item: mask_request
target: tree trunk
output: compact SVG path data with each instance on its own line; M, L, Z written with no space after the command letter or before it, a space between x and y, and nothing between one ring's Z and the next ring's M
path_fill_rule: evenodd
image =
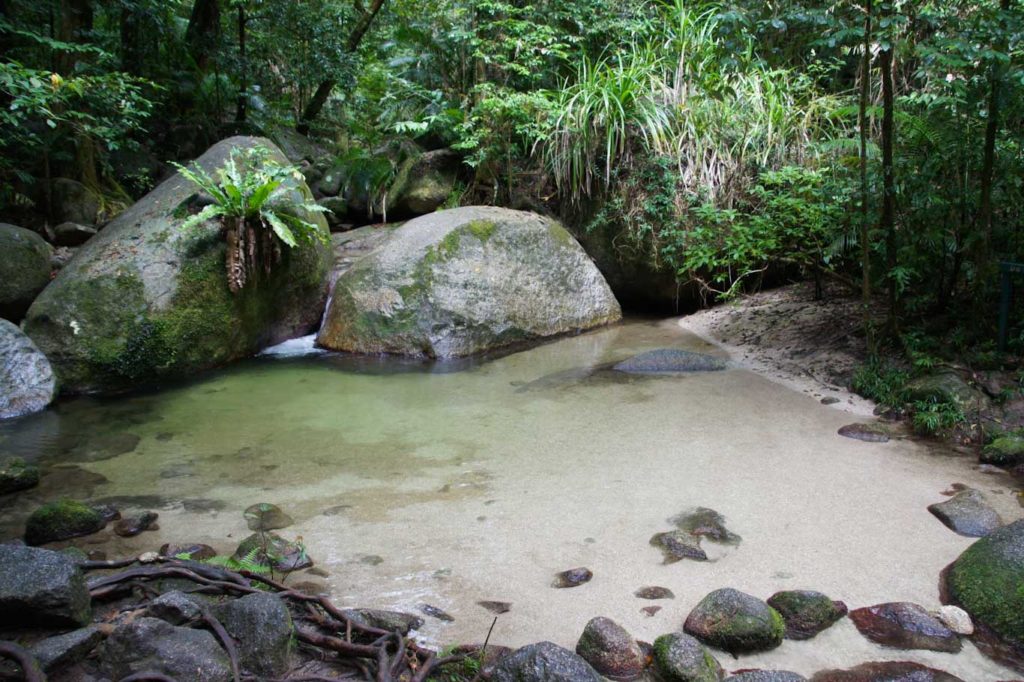
M195 0L185 36L191 55L200 71L205 72L212 58L219 46L221 38L221 17L219 0Z
M873 355L875 351L870 307L871 299L871 269L869 205L870 201L868 175L867 143L869 136L867 110L870 96L871 70L871 41L873 0L865 0L864 11L865 11L863 48L858 119L860 143L861 218L860 235L862 275L861 288L863 322L868 352Z
M883 115L881 136L883 181L883 199L880 226L886 237L886 248L889 303L888 331L895 336L898 328L897 317L898 292L894 273L898 265L897 252L897 239L895 219L895 195L894 140L895 135L894 114L893 49L891 43L889 47L880 51L879 58L882 87Z
M85 42L93 27L93 10L91 0L60 0L60 15L57 38L60 41L73 44ZM69 52L61 52L57 54L56 63L58 73L68 75L73 71L80 58L80 54Z
M237 10L237 21L239 48L240 68L240 89L237 97L236 120L237 124L246 122L248 97L247 87L248 69L246 49L246 18L244 5L239 4Z
M307 135L311 124L320 113L337 83L333 78L321 82L303 112L297 125L298 132ZM373 0L368 9L362 8L362 3L357 1L356 6L361 9L360 15L346 42L345 52L352 54L357 50L364 36L369 29L374 19L387 0Z
M137 9L131 6L125 6L121 8L120 23L120 53L121 71L135 75L141 75L142 49L140 38L141 17Z

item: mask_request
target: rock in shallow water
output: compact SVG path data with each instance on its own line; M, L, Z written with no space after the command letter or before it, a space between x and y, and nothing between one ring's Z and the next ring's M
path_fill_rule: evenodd
M499 661L494 668L490 679L496 682L601 682L601 677L582 657L550 642L541 642L522 647Z
M313 562L302 545L288 540L272 532L258 532L246 538L240 543L233 556L237 560L251 560L263 566L271 566L274 570L285 571L293 571L311 567Z
M890 440L889 436L882 427L871 424L855 423L841 427L838 431L838 435L848 438L858 440L865 442L880 443L884 443Z
M358 609L343 609L342 614L359 624L386 630L390 632L398 631L404 635L423 626L423 619L415 615L401 612L362 608Z
M635 596L642 599L652 600L667 599L674 599L675 595L670 589L658 586L651 586L638 589L634 593Z
M659 673L669 682L717 682L723 678L724 672L721 666L711 653L695 638L683 633L671 633L657 638L654 643L654 660Z
M25 540L28 545L39 545L91 534L103 529L108 521L94 508L78 501L63 499L43 505L34 511L26 521Z
M969 537L984 537L1002 525L1002 520L997 512L990 506L985 497L980 491L969 489L957 494L945 502L929 505L928 510L950 529L959 534Z
M608 618L598 617L588 622L576 646L576 653L589 663L598 673L615 680L633 680L640 676L645 666L645 656L633 638L624 628Z
M154 512L146 512L122 519L115 524L114 529L114 533L122 537L133 537L138 535L147 530L155 530L158 514Z
M292 518L275 505L267 503L257 503L247 508L243 514L249 529L256 531L265 531L286 528L294 523Z
M75 561L64 554L44 549L14 545L0 545L0 627L44 626L53 627L81 626L90 622L91 602L86 583Z
M669 520L678 528L695 537L704 538L718 543L730 545L737 545L741 542L742 538L728 529L725 524L725 517L713 509L702 507L698 507L681 513Z
M892 602L854 610L850 614L851 619L862 634L869 639L884 646L903 649L921 649L951 653L960 652L961 644L959 637L921 606L907 602Z
M35 487L40 481L40 472L38 466L26 463L22 458L9 458L0 462L0 495L10 494L10 493Z
M679 349L658 349L639 354L614 365L613 369L620 372L640 374L685 373L697 372L718 371L726 369L726 363L722 360L713 356Z
M558 588L570 588L578 586L588 582L593 578L593 573L588 569L584 567L580 567L567 570L556 574L555 579L551 586Z
M951 605L944 605L934 614L936 618L952 631L958 634L968 636L974 633L974 627L969 614L961 608Z
M317 342L325 348L362 353L388 353L445 358L470 355L516 343L592 328L619 320L622 312L603 277L573 237L558 223L534 214L491 207L465 207L437 212L412 220L395 230L384 246L364 257L338 278Z
M700 539L683 530L675 530L656 534L649 541L651 545L659 548L662 552L665 564L674 563L684 559L689 559L697 561L706 561L708 557L704 550L700 547Z
M443 610L430 604L419 604L419 610L426 615L444 622L454 622L455 618Z
M810 639L836 622L848 613L848 609L845 603L833 600L820 592L801 590L777 592L768 599L767 603L781 614L785 623L785 638L796 640Z
M811 678L811 682L965 682L961 679L946 672L913 662L896 661L898 662L871 662L862 664L846 670L828 670L817 673Z
M776 648L782 643L785 627L783 619L779 613L762 600L734 589L726 588L709 593L691 612L684 623L685 632L712 646L735 654L768 650Z
M56 380L49 361L26 334L11 322L0 318L0 420L24 416L44 409L53 400L56 390Z

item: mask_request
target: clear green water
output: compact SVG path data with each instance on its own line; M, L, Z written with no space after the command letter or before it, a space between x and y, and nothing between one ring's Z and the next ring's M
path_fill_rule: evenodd
M433 644L481 640L494 618L478 600L511 601L513 610L499 618L493 639L511 646L545 638L571 647L589 617L609 615L646 641L679 627L691 607L710 590L728 585L765 598L779 589L820 589L854 607L902 599L938 606L937 573L971 543L949 531L924 510L954 481L984 490L1008 520L1021 516L1008 481L976 471L968 460L909 441L870 445L837 437L835 431L854 417L735 366L723 372L674 377L634 378L598 368L644 350L661 347L720 352L669 321L636 321L475 364L438 366L327 355L300 359L259 359L160 392L112 400L76 399L32 418L0 425L0 452L40 460L46 473L40 488L0 500L0 538L20 535L24 519L36 504L64 495L160 512L160 530L124 540L107 531L73 543L117 556L155 549L165 542L205 542L228 554L248 532L241 511L257 501L278 504L297 521L281 534L302 539L327 578L297 573L289 581L316 583L340 604L416 610L426 602L455 616L454 624L429 619L420 634ZM863 640L847 621L809 642L788 642L775 652L722 663L728 668L770 666L805 672L869 660L920 660L974 680L1005 679L1011 674L982 658L971 646L958 656L883 650ZM695 506L714 507L744 540L737 546L706 545L712 562L665 565L647 540L679 512ZM569 591L549 587L555 572L582 565L594 570L594 581ZM666 585L677 599L651 603L632 596L644 585ZM664 608L651 618L639 610L654 603Z

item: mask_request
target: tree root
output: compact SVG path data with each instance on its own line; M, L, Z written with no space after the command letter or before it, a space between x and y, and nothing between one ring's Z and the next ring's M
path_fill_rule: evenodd
M30 652L19 645L12 642L0 641L0 657L13 660L22 670L23 679L27 682L45 682L47 678L43 672L38 662Z

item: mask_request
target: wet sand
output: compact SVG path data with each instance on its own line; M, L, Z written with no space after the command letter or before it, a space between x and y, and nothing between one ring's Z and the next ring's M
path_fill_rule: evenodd
M817 589L856 607L903 599L938 607L937 574L972 542L951 532L925 510L955 481L983 490L1007 521L1023 516L1008 479L979 472L971 459L908 440L871 444L838 437L835 430L856 418L735 364L723 372L671 377L632 377L592 369L657 346L726 354L670 320L627 324L555 342L456 372L427 372L408 366L339 364L332 356L295 360L261 360L158 394L111 402L74 401L39 419L0 430L0 451L47 448L46 463L65 465L46 476L40 489L3 502L0 536L16 534L32 505L63 493L99 498L150 495L136 504L159 511L161 530L125 540L104 532L75 544L101 547L113 556L154 549L164 542L205 542L228 554L248 532L241 511L256 501L276 503L297 520L281 534L301 537L327 579L295 574L288 582L323 581L338 604L409 610L427 602L455 616L453 624L426 617L419 636L436 645L483 640L494 616L475 602L486 600L512 602L512 611L499 616L491 641L512 646L547 639L572 648L587 619L608 615L645 641L678 628L696 602L713 588L732 587L766 598L779 589ZM1014 674L982 657L968 642L960 655L886 650L870 643L846 619L810 642L786 642L774 652L737 659L715 652L727 670L764 666L806 673L873 660L917 660L977 682L1012 678ZM697 506L715 508L743 541L734 548L703 542L712 561L666 564L648 539L672 527L669 518ZM583 565L595 572L592 582L570 590L550 587L554 572ZM128 434L140 438L133 451L107 459L97 444ZM632 596L637 587L661 584L676 593L674 600L646 601ZM664 606L653 618L640 611L651 604Z

